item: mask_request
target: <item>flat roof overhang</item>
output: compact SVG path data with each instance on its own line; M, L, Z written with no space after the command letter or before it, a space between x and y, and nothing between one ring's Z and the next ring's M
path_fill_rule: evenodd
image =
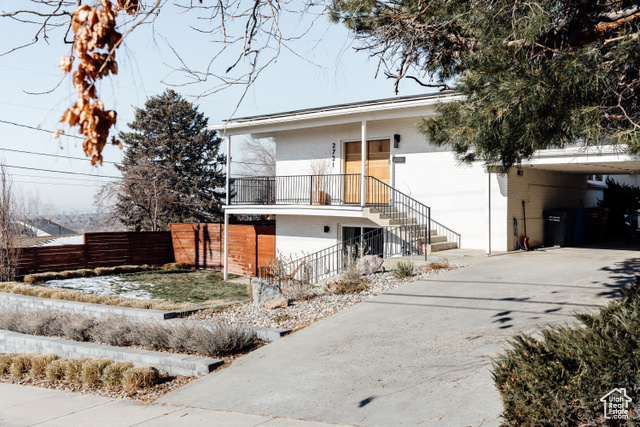
M460 95L449 93L447 94L425 95L364 102L309 109L299 110L289 112L233 119L219 125L210 126L209 129L218 131L226 136L250 134L254 137L269 137L280 131L361 122L361 121L395 119L410 117L423 117L435 114L435 107L439 104L461 99Z
M541 150L530 160L522 163L521 168L525 169L530 168L560 172L586 174L602 174L606 175L635 174L640 173L640 158L628 154L613 146L602 146L598 147L575 147L564 149Z

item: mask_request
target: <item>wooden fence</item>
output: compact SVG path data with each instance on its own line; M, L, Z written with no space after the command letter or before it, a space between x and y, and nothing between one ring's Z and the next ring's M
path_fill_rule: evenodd
M174 257L170 232L105 232L101 233L84 233L84 244L77 245L50 246L21 248L18 266L19 275L49 271L58 271L74 269L104 267L121 265L162 264L173 262Z
M224 224L171 224L170 228L173 242L174 252L176 262L183 262L197 268L222 270L224 261ZM251 275L256 276L260 266L267 266L272 258L276 257L275 242L275 225L237 224L231 224L229 228L229 272L246 276Z

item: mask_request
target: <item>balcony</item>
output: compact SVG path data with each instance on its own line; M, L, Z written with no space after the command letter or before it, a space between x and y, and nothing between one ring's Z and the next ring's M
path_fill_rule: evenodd
M361 205L361 174L331 174L329 175L307 175L235 178L230 180L230 205L308 205L357 206ZM365 189L366 199L364 205L370 206L389 205L392 192L387 184L372 177L365 176Z

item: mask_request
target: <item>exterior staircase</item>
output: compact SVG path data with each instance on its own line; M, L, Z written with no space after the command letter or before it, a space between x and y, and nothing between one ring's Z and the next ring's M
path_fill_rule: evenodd
M408 226L413 234L418 240L423 249L426 244L427 254L452 249L456 249L459 247L458 242L444 233L439 235L439 224L431 220L432 224L431 230L427 230L427 225L419 223L418 219L404 212L399 211L396 207L388 206L379 206L377 207L365 207L363 211L363 216L382 227ZM427 239L427 236L430 231L431 239Z

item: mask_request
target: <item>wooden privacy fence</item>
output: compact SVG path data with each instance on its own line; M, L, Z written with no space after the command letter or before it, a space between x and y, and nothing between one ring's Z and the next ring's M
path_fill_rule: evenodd
M64 270L115 266L120 265L163 264L175 261L174 257L170 232L116 232L88 233L84 234L84 244L75 245L50 246L21 248L18 266L19 275L50 271L60 271Z
M184 262L195 268L222 270L224 262L224 224L193 224L171 224L170 228L173 242L174 252L176 262ZM275 225L233 224L229 226L229 272L246 276L257 275L260 266L268 266L270 261L276 256L275 243Z

